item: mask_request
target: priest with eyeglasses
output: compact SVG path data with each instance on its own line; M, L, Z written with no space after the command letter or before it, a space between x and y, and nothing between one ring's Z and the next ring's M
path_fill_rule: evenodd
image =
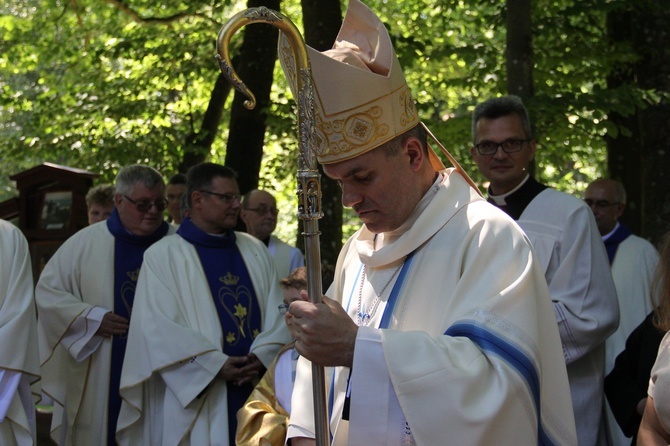
M528 168L536 153L536 142L533 138L528 113L520 98L515 96L488 99L475 107L472 120L473 145L471 154L479 170L490 182L488 189L488 200L511 216L526 233L538 256L548 284L561 339L573 404L579 445L608 445L607 432L603 408L604 398L605 341L616 329L619 323L619 307L607 256L593 214L582 200L544 185L530 175Z
M176 230L163 220L163 212L166 208L165 185L162 175L154 168L144 165L132 165L120 169L115 181L114 210L108 219L86 227L68 239L47 263L36 286L35 296L38 312L38 333L43 392L53 398L54 406L50 437L59 444L102 445L115 445L116 422L120 408L119 383L137 280L145 251L150 245Z
M139 278L133 316L129 331L129 343L123 367L120 390L123 400L118 422L117 439L120 445L159 445L164 444L235 445L236 415L282 346L290 340L290 335L277 308L283 297L272 258L263 243L251 235L234 231L240 210L240 196L236 172L225 166L213 163L200 163L187 172L186 193L190 215L183 220L175 236L165 238L147 250L142 271Z

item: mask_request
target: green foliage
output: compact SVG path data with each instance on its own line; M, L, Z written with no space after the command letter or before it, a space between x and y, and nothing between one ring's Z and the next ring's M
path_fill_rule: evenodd
M229 0L173 0L158 3L147 0L73 0L18 0L0 5L0 126L3 137L0 201L14 194L7 176L44 161L87 169L102 174L101 181L111 181L120 166L137 162L148 163L170 175L182 159L187 135L198 132L218 70L214 56L216 34L229 15L244 8L246 2ZM582 189L586 181L604 173L606 150L602 136L628 132L610 124L606 117L614 111L623 116L660 100L660 94L629 85L607 90L605 81L615 64L637 58L626 44L609 42L604 35L606 15L612 8L634 7L634 0L538 0L532 4L535 96L525 102L531 112L538 142L537 173L541 180L571 193ZM505 32L506 2L498 0L408 0L401 2L386 0L365 0L386 22L423 120L477 181L482 181L469 157L471 112L477 102L506 92ZM294 103L277 63L260 185L275 191L281 209L280 234L291 241L295 233L295 179L297 152L294 124ZM221 129L210 152L214 161L224 160L228 118L224 116ZM300 26L299 1L283 1L282 10ZM345 215L345 236L359 226L350 212Z
M658 94L629 85L614 90L606 88L606 79L615 64L636 59L628 46L609 42L604 33L607 13L614 7L624 7L625 1L590 0L578 2L567 0L540 0L533 3L534 97L525 100L533 121L539 148L536 160L538 177L552 186L574 193L582 190L587 182L605 173L606 148L603 136L628 131L611 126L606 116L614 111L624 116L660 100ZM506 94L505 23L506 10L504 1L446 1L430 2L419 0L400 2L379 0L369 3L380 15L389 28L408 82L414 92L422 118L445 146L456 156L476 181L483 182L470 158L471 134L471 113L476 104L490 97Z
M36 2L33 8L22 11L17 7L2 19L3 40L0 44L0 87L3 91L0 107L0 129L4 135L3 156L18 160L30 152L34 159L81 167L99 173L108 181L112 179L120 166L137 162L150 164L169 175L182 159L186 135L198 129L209 98L209 92L217 75L214 42L220 24L215 21L231 2L174 2L158 6L153 2L143 1L113 5L95 0L83 0L78 2L54 3L50 1ZM214 149L223 150L223 141L218 140Z

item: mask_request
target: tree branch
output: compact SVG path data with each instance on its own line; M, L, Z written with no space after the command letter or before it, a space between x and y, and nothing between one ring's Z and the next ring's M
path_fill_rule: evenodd
M218 25L220 24L215 20L201 13L180 12L169 16L161 17L143 17L136 11L129 6L122 0L103 0L112 5L132 18L133 21L137 23L166 25L176 21L191 17L197 17Z

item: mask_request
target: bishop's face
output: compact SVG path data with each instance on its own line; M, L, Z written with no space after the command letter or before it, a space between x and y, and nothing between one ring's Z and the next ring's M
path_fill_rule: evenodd
M389 155L380 147L351 159L335 163L323 165L324 172L331 178L337 181L342 191L342 202L345 207L351 207L370 232L377 233L391 231L401 226L408 218L424 192L416 171L416 151L421 149L411 145L404 145L395 155Z

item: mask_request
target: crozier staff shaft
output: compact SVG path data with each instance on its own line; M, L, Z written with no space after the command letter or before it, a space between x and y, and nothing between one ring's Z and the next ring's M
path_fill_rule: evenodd
M258 7L242 11L233 16L222 28L217 39L217 57L221 70L234 87L248 98L244 103L246 108L253 109L256 104L255 97L233 69L228 50L230 40L237 30L246 25L256 23L265 23L276 27L286 36L289 46L279 51L291 51L295 62L295 72L291 73L297 86L297 104L299 147L298 174L297 173L298 217L303 223L309 298L315 303L321 303L322 289L320 249L318 220L322 217L320 175L317 168L316 157L313 150L314 118L313 93L311 70L306 46L301 34L293 23L279 12L263 7ZM316 445L327 446L330 442L324 367L312 364Z

